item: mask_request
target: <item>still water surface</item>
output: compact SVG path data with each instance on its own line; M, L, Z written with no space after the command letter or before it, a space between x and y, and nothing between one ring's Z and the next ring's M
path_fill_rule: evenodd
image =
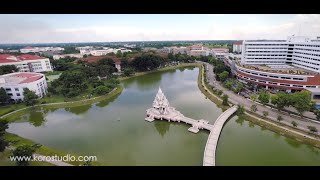
M41 107L29 110L23 115L16 117L18 121L10 124L8 131L42 144L67 152L85 155L96 155L99 162L105 165L202 165L203 152L208 135L207 131L201 131L197 134L188 132L189 125L155 121L151 123L145 121L145 110L151 107L153 100L160 85L171 105L175 107L186 116L195 119L206 119L212 123L223 111L203 95L197 86L198 68L182 68L174 70L155 73L129 79L123 82L124 89L122 93L111 100L103 101L90 105L76 107L56 108ZM222 132L217 150L217 165L320 165L320 150L291 139L286 138L244 120L239 120L236 115L227 123Z

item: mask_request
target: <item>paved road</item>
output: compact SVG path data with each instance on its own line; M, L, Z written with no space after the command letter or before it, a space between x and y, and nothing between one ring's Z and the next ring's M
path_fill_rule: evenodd
M256 113L262 116L263 116L262 112L265 111L269 112L268 118L272 120L277 121L277 118L279 114L284 118L281 122L290 126L292 126L291 122L295 120L298 124L298 128L305 131L309 131L307 127L308 126L313 126L317 128L319 132L320 130L320 124L318 123L307 120L304 119L291 116L286 113L279 113L277 109L272 109L269 107L263 106L248 99L236 94L232 91L229 90L225 88L215 79L215 75L213 72L213 67L212 65L208 63L204 63L207 70L207 79L209 84L217 89L219 89L223 91L223 93L229 96L229 101L234 104L240 104L244 105L245 109L250 112L251 107L254 103L257 107L258 111ZM320 135L320 132L316 133Z

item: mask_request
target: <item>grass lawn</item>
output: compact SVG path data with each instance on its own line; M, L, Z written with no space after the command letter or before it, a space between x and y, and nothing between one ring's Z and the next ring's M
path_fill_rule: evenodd
M50 82L54 80L59 78L62 73L55 75L47 75L46 78L48 78L47 82Z

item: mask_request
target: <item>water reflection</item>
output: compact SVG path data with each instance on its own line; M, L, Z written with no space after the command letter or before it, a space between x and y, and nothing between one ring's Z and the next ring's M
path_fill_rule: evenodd
M273 136L275 139L279 139L281 137L280 134L276 133L274 133Z
M254 128L255 126L255 124L253 122L249 121L249 126L250 128Z
M114 101L118 98L118 95L119 97L121 93L118 94L106 100L103 100L99 102L96 104L95 105L101 108L106 106L110 103Z
M299 148L302 144L296 140L287 138L285 138L285 141L291 146L295 148Z
M244 122L245 119L242 117L238 117L238 119L234 121L236 122L236 123L241 125L242 126Z
M320 155L320 149L318 148L313 147L315 146L307 145L307 148L311 150L311 151L317 155Z
M74 107L66 107L65 110L66 111L73 113L77 115L78 115L82 114L86 112L90 109L92 105L91 104L87 104L87 105L78 106Z
M39 111L31 111L29 114L29 121L33 126L38 127L44 124L45 120L44 116L45 116L43 112Z
M156 128L156 129L158 132L162 137L169 131L170 123L166 121L160 121L156 120L158 121L154 121L154 125Z

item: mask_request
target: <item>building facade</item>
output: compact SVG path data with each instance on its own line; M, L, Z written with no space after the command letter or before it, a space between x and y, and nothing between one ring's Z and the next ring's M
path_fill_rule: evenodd
M43 57L32 55L27 54L16 56L8 54L0 54L0 66L7 65L14 65L18 68L20 72L43 72L52 71L52 68L49 59Z
M58 55L53 55L53 59L56 60L63 58L69 57L80 58L81 58L85 55L79 54L62 54Z
M36 95L40 98L41 98L47 94L47 88L48 88L46 80L45 75L40 73L22 72L16 72L18 73L13 73L7 74L0 76L0 87L3 87L8 95L10 96L12 100L16 101L25 99L24 98L23 93L24 92L24 88L28 88L29 90L34 91Z
M236 76L245 83L249 82L263 86L267 89L277 90L283 90L289 92L306 89L310 90L320 88L320 40L318 39L313 40L307 37L295 36L287 37L287 40L252 40L244 41L243 44L241 62L236 64Z
M242 51L242 41L238 42L233 43L233 52L237 53L241 53Z

